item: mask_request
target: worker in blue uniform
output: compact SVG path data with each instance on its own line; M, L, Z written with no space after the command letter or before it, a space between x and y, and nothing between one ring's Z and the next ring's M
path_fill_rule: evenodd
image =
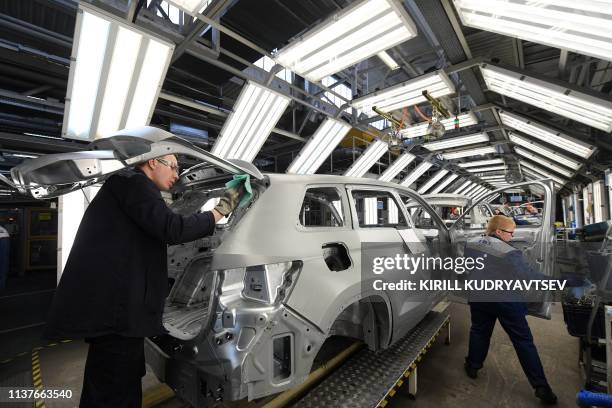
M527 307L522 294L511 292L495 293L470 293L469 300L471 315L471 325L469 343L469 350L464 367L468 376L475 379L487 356L491 337L497 319L511 340L523 370L537 397L545 404L555 404L558 400L548 383L526 318ZM533 270L526 261L521 251L513 247L508 243L512 238L516 226L512 218L497 214L489 220L485 236L473 238L466 243L465 256L475 258L484 257L484 268L480 270L475 269L470 275L470 279L522 279L531 280L549 278Z

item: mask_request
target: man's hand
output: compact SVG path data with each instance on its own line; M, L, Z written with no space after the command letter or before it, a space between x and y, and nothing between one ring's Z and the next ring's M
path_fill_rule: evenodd
M214 209L224 216L228 216L232 211L234 211L238 204L242 195L243 188L241 186L239 189L233 188L227 189L217 205Z

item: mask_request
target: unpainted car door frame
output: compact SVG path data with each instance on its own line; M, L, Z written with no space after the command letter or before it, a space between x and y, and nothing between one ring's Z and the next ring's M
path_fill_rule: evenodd
M465 228L462 232L459 227L464 225L463 219L486 199L491 196L508 190L522 187L535 186L544 192L544 203L541 224L538 232L532 235L534 239L531 246L523 248L531 266L540 272L552 278L554 274L556 250L554 225L555 215L555 194L553 181L549 179L542 179L514 184L510 186L492 191L471 204L449 229L451 236L451 240L456 249L460 251L464 241L461 239L466 237ZM546 291L541 302L529 303L528 307L530 315L547 319L551 319L552 293ZM534 226L522 226L518 225L511 243L519 238L525 239L526 235L521 234L521 230L531 232ZM473 231L480 232L481 228Z

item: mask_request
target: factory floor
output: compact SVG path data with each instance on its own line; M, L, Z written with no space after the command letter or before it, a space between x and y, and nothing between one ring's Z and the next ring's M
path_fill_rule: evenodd
M451 315L451 344L446 347L440 337L418 365L418 393L415 400L400 390L390 402L389 407L412 407L416 408L445 407L540 407L522 371L510 341L498 324L493 335L488 359L476 380L469 379L464 373L462 366L467 347L469 331L469 311L466 305L454 304L449 307ZM31 387L36 383L47 389L71 389L72 399L48 399L44 402L48 408L73 407L78 406L87 345L82 341L53 344L40 341L41 327L38 321L45 311L52 293L42 287L23 296L14 293L0 296L0 352L0 387ZM578 339L567 334L560 305L554 305L552 321L529 318L531 328L550 383L559 398L559 407L576 407L575 394L582 387L578 364ZM160 384L149 370L143 381L144 407L175 408L184 406L175 397L162 401L168 396L168 388ZM33 407L33 403L6 405L13 407Z

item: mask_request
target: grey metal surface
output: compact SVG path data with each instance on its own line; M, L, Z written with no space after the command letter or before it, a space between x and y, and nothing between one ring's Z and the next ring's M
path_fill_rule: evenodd
M365 349L359 352L352 358L299 401L293 406L303 408L328 407L377 407L387 394L404 375L405 371L418 360L425 348L449 319L449 312L431 312L407 335L390 348L380 352L375 352Z

